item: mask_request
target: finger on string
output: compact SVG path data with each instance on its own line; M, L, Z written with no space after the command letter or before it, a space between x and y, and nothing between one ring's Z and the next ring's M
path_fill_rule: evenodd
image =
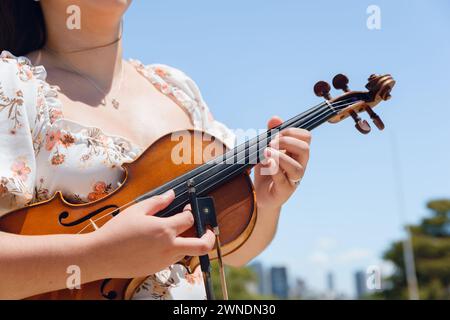
M182 212L174 215L165 219L164 223L167 223L169 227L173 228L175 231L176 235L178 235L186 231L191 228L194 224L194 218L192 213L190 210L186 210Z
M267 125L268 129L272 129L282 124L283 122L283 121L280 117L276 116L272 116L270 120L268 121Z
M173 190L169 190L164 193L160 195L154 196L148 199L142 201L136 204L136 206L142 210L147 214L153 215L154 214L166 208L175 198L175 194Z
M289 156L275 149L268 148L269 157L272 159L276 159L277 163L279 166L279 171L284 172L284 173L288 180L297 180L302 178L304 170L302 165L298 162Z
M269 161L271 166L276 166L277 168L273 174L271 176L272 180L276 187L283 187L288 185L290 183L289 182L286 175L280 167L279 163L275 159L271 158Z
M269 144L272 148L280 150L286 150L288 155L296 161L300 162L301 166L305 166L309 158L309 144L304 141L291 137L286 136L282 136L276 141L278 142L273 144L271 143Z
M299 140L305 141L306 143L310 144L312 139L310 131L309 131L305 129L291 127L281 131L280 133L280 137L286 136L295 138Z
M175 245L178 249L183 255L194 256L199 256L203 255L207 253L213 249L215 244L215 235L211 230L207 229L205 233L201 238L187 237L177 237L175 240Z
M288 182L286 176L281 168L280 163L280 158L276 152L280 153L279 151L269 148L265 148L264 152L266 159L266 163L263 169L265 169L264 172L261 168L261 175L270 175L275 184L282 185Z

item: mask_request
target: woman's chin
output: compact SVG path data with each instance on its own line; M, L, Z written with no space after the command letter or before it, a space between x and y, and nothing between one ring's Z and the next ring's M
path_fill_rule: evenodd
M41 5L47 9L57 12L62 12L66 13L67 9L71 6L77 6L81 9L81 13L89 16L96 15L100 17L111 14L123 14L131 4L133 0L40 0Z
M94 0L96 1L88 0L81 0L79 4L83 7L89 7L96 10L101 11L124 11L131 5L132 1L133 0Z

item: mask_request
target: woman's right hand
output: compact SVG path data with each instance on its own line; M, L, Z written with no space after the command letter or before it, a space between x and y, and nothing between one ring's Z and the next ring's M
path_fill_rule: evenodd
M96 266L96 273L99 278L128 278L139 277L153 274L179 261L186 256L195 256L204 255L214 248L215 240L214 234L209 230L200 238L190 238L180 237L180 234L192 227L195 221L188 205L183 212L167 218L160 218L153 215L167 207L174 199L174 192L171 190L163 194L143 201L125 210L109 221L97 231L89 234L92 259Z

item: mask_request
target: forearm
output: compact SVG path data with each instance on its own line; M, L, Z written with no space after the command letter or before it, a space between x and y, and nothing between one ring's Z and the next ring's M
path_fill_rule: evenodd
M280 216L281 208L258 207L257 210L257 219L253 231L247 241L235 251L224 258L225 263L232 266L243 266L263 251L270 243L274 237L276 232L279 216Z
M95 266L89 263L88 258L91 247L90 235L61 235L27 236L10 234L0 232L0 241L1 245L0 256L0 299L19 299L42 293L66 288L66 282L69 275L67 271L69 266L75 265L81 268L81 283L97 280L97 274Z

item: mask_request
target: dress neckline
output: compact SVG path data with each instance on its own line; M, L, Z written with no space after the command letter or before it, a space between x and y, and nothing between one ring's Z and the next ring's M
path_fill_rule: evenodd
M123 145L125 144L129 146L128 151L126 155L133 159L137 158L147 147L140 146L129 139L117 134L112 134L97 126L91 126L85 125L77 121L70 119L64 117L63 108L63 104L59 97L58 86L49 84L47 80L47 71L44 65L40 64L34 65L28 57L24 56L15 56L10 52L5 50L1 52L1 59L15 59L20 67L22 67L24 72L18 75L24 80L29 80L33 78L37 80L40 84L39 88L43 94L45 107L48 115L48 123L51 127L60 126L65 123L72 129L76 131L87 130L96 130L103 136L113 140L115 145ZM157 81L152 78L153 73L161 79L161 73L156 70L156 73L148 72L147 68L141 61L134 59L123 60L130 63L135 70L140 75L162 94L174 100L174 97L170 95L166 85L156 85ZM174 102L180 107L179 100Z

